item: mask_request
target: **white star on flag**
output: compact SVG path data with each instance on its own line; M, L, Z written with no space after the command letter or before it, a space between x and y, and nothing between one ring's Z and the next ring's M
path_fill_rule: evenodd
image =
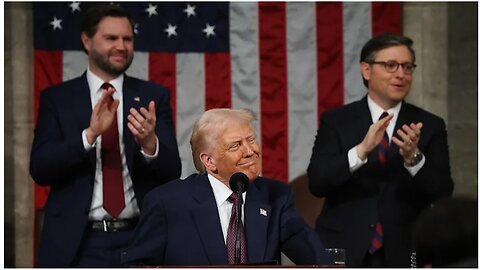
M76 11L81 11L80 7L80 3L78 2L73 2L69 5L72 10L72 14L73 13Z
M196 7L189 4L187 4L187 8L183 10L185 11L184 12L187 14L187 18L191 17L189 16L194 16L196 15L195 10Z
M139 26L138 22L137 24L136 22L134 25L134 34L138 34L139 32L138 28Z
M50 22L50 25L52 25L53 29L54 30L58 29L57 28L61 30L62 28L61 24L62 20L55 17L54 17L53 21Z
M201 30L206 34L206 37L209 37L210 35L215 36L215 31L214 33L215 25L212 26L207 23L205 29Z
M163 31L167 32L169 39L171 35L176 36L177 36L177 34L176 30L177 26L173 25L172 25L169 23L167 28Z
M146 9L145 10L148 14L150 18L153 15L157 15L157 10L156 12L157 6L158 5L155 5L149 4L149 7Z

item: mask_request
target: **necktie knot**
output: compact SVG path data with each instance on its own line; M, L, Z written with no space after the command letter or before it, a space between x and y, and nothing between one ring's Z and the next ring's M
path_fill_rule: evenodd
M101 89L105 89L106 90L111 87L113 88L113 85L107 82L104 82L101 87Z
M379 120L380 120L388 116L388 112L383 112L379 118Z
M235 205L237 205L239 200L239 197L237 193L233 192L228 198L227 200Z

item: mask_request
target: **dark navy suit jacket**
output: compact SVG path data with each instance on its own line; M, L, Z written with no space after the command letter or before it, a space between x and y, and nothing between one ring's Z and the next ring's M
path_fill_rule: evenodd
M417 107L404 102L399 113L394 130L394 134L404 124L422 122L421 137L418 146L426 158L426 163L414 177L404 168L403 159L396 144L392 142L389 147L387 164L384 168L379 164L377 148L368 155L368 162L352 174L350 173L347 152L362 141L372 122L366 96L361 100L324 113L320 123L308 171L311 192L317 196L326 198L323 210L316 223L316 228L324 244L332 248L346 248L346 267L359 267L369 247L376 223L380 221L383 225L385 258L388 266L399 267L410 267L410 255L412 251L411 233L413 225L419 213L437 199L451 194L453 190L453 182L450 171L447 135L444 120Z
M176 180L155 189L146 195L140 221L136 229L134 240L128 249L122 256L122 261L128 265L173 265L181 266L210 265L228 265L228 258L217 207L212 188L206 174L194 174L183 180ZM253 264L269 261L279 261L281 251L295 263L304 265L319 264L330 264L331 262L316 234L294 210L293 201L293 191L288 185L274 180L259 178L250 183L246 196L244 220L248 254L248 262Z
M39 114L31 153L30 172L35 182L44 186L50 186L50 193L45 208L45 216L39 254L39 267L68 267L75 256L87 225L89 210L91 205L96 163L96 154L94 149L86 153L82 140L82 131L89 126L92 108L89 88L85 72L82 76L47 89L41 93ZM138 204L141 207L145 193L158 185L179 177L181 170L181 166L173 123L168 90L158 85L131 77L125 76L123 87L123 136L127 165L133 182L133 186ZM140 151L140 147L127 127L129 108L147 107L151 100L155 101L157 122L156 133L159 143L158 157L147 164Z

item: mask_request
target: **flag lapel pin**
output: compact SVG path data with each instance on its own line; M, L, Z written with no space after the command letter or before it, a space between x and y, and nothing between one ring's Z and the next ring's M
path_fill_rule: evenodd
M134 97L134 101L139 102L140 101L140 97Z
M265 209L261 208L260 209L260 215L262 215L266 217L267 215L267 211Z

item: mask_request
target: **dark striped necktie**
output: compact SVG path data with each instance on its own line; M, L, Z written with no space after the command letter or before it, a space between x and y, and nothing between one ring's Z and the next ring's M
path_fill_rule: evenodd
M227 252L228 256L229 264L235 264L235 247L237 227L237 220L238 212L239 198L238 194L234 192L229 196L228 200L233 203L231 215L228 227L226 245L227 243ZM240 263L247 263L247 252L245 236L244 229L242 223L239 229L240 231Z

